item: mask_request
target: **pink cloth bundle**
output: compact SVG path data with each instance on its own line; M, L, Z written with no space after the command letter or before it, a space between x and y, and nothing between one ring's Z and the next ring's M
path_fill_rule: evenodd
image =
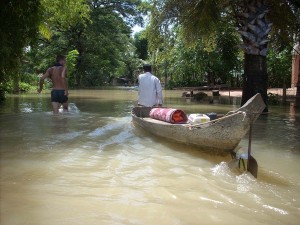
M167 122L175 124L178 123L178 124L183 123L187 123L188 119L186 115L182 110L170 108L152 108L150 112L150 116L151 118Z

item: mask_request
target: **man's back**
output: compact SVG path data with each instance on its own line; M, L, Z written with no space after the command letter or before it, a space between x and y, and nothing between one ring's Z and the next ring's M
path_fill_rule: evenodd
M53 85L53 89L65 89L64 83L65 75L65 67L61 66L54 66L50 68L49 68L46 73L48 72L49 73L49 77L52 81Z
M160 82L158 78L153 75L149 72L140 75L139 78L139 93L138 104L151 107L155 105L161 105L162 103L162 90Z

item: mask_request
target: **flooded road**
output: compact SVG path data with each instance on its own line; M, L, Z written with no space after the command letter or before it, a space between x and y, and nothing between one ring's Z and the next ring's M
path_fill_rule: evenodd
M0 171L1 175L0 192L0 225L107 225L132 224L151 225L155 224L166 225L227 224L299 224L300 214L300 112L289 106L270 106L270 114L259 118L254 125L252 147L252 154L258 162L258 179L254 179L250 174L228 169L227 163L231 158L207 154L194 147L177 144L150 135L145 131L134 127L131 122L130 110L136 104L137 92L129 89L114 90L70 91L71 113L52 116L49 94L35 95L9 96L7 102L0 108ZM225 113L238 107L238 105L210 104L202 104L182 99L179 91L164 91L165 106L179 107L188 113L203 112ZM241 148L247 149L248 136L239 143Z

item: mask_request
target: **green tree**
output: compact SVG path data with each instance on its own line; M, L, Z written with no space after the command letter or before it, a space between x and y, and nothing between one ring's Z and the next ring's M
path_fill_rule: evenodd
M89 79L90 83L85 83L85 85L101 85L108 82L112 77L119 76L124 76L133 77L133 56L134 58L130 35L131 31L130 27L136 24L142 24L142 18L141 16L143 3L139 0L117 1L106 1L100 0L98 1L91 1L91 18L93 22L87 29L86 34L83 39L84 61L81 67L78 63L78 74L83 76L85 80Z
M74 71L75 73L77 59L79 54L77 50L73 50L69 52L68 53L66 57L67 61L68 74L67 73L68 78L68 82L70 87L74 87L75 85L75 80Z
M90 86L101 85L109 81L110 77L115 74L117 68L122 65L121 53L126 51L126 45L129 43L130 29L118 15L118 14L107 9L99 7L94 9L92 13L93 24L88 27L86 34L82 41L83 45L84 58L81 65L78 65L78 73L85 77L81 80L85 86Z
M141 21L140 10L141 1L137 0L121 1L106 1L102 0L94 1L85 1L77 0L79 3L75 5L78 6L77 10L71 10L71 13L81 12L80 7L84 6L83 9L85 13L80 16L71 17L71 21L65 20L66 16L62 16L62 22L55 18L49 17L54 35L50 43L44 43L54 50L58 47L67 52L73 49L78 50L78 55L76 63L76 69L74 72L74 85L78 87L87 86L98 86L108 82L109 78L122 68L125 68L125 61L122 57L123 53L128 50L127 46L130 45L130 26ZM57 5L51 10L54 11L60 5ZM64 15L64 10L60 11ZM88 5L88 11L86 7Z
M188 42L184 35L184 30L182 24L165 24L157 31L156 27L159 27L156 13L160 10L158 8L154 8L151 15L150 24L147 31L147 36L149 40L149 49L152 60L157 69L156 74L163 77L166 69L167 71L168 78L171 82L170 87L174 85L185 86L195 86L213 84L217 82L230 83L232 79L228 79L232 76L234 70L239 67L240 61L238 43L239 45L239 39L234 27L229 23L224 22L217 26L214 32L206 39L199 37L196 42Z
M236 26L243 42L242 47L244 51L244 82L242 104L246 102L252 96L257 93L261 93L265 102L267 102L267 75L266 56L268 52L268 36L272 28L272 21L274 30L287 38L291 38L291 33L295 34L298 30L295 10L297 9L296 1L280 0L246 0L230 1L224 0L216 1L204 0L200 1L194 0L189 1L181 0L167 0L163 1L154 1L155 3L159 2L162 6L159 23L160 27L164 27L167 21L174 23L180 23L184 30L185 38L191 42L195 42L201 37L206 37L214 31L220 22L229 21ZM284 19L280 15L285 14ZM281 31L289 30L285 33Z
M267 60L268 58L268 69L269 83L269 87L279 87L288 86L291 82L291 63L292 59L291 50L293 50L289 47L287 47L279 52L274 49L271 49L269 54L268 55Z
M25 47L29 45L34 41L37 36L38 26L41 18L39 13L40 1L38 0L30 0L26 1L18 0L4 0L0 2L0 13L1 17L0 24L0 92L0 100L3 100L7 82L14 73L15 79L18 83L18 70L20 63L21 58Z
M119 1L108 1L104 0L94 1L77 0L71 1L63 1L62 5L58 0L52 1L46 0L42 0L42 4L44 19L40 27L41 36L36 44L31 46L30 50L27 54L30 58L29 63L36 72L40 73L45 71L47 67L53 64L53 60L56 54L67 54L74 50L78 52L75 63L75 68L70 75L70 86L78 87L99 86L107 82L111 76L117 73L124 74L128 63L128 57L124 57L127 51L132 50L128 47L131 45L130 32L130 28L133 24L142 22L140 14L141 1L137 0Z
M86 0L58 1L60 0L41 0L41 5L43 16L43 28L41 33L43 36L37 44L32 55L37 56L40 63L38 63L37 67L43 67L42 70L45 70L48 66L52 64L55 55L60 54L67 55L69 51L76 49L79 55L77 59L76 68L81 61L82 49L82 36L87 27L91 23L90 16L91 9ZM75 69L73 78L77 78L77 71Z
M139 59L146 60L148 57L148 41L144 31L143 32L139 32L134 35L134 44L136 48L136 53Z

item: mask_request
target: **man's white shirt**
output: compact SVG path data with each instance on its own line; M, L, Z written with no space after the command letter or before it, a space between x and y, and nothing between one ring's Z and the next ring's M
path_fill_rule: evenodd
M145 106L151 107L155 105L162 104L162 89L161 85L160 80L149 72L146 72L146 73L139 75L139 89L138 104Z

